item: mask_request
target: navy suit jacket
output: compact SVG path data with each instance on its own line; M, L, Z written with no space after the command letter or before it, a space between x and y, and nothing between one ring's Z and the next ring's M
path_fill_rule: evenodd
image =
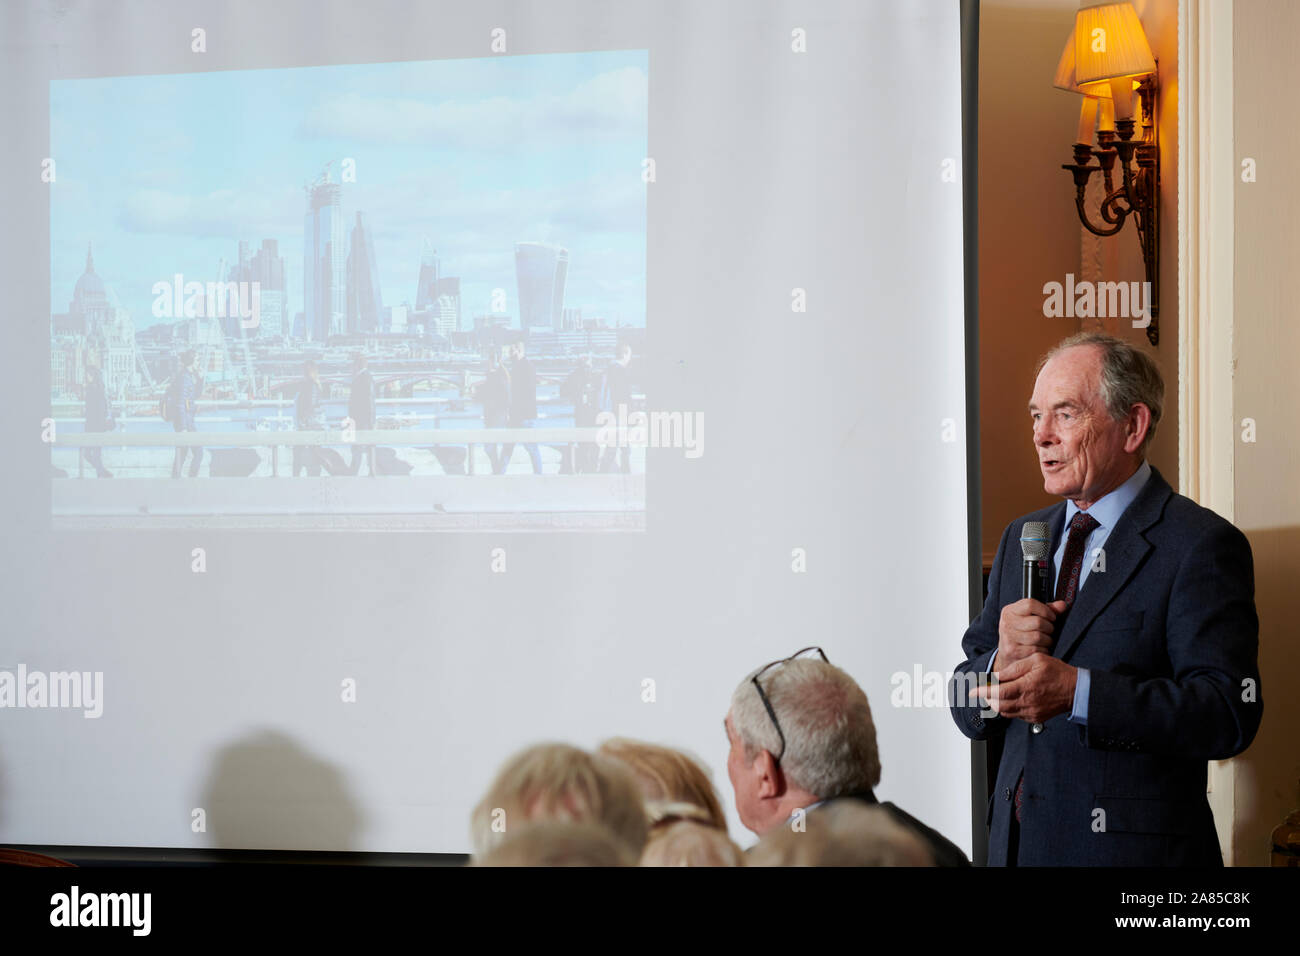
M981 716L982 704L966 705L967 674L983 674L998 646L1001 609L1021 599L1019 531L1026 520L1049 523L1052 556L1063 532L1065 502L1021 517L1005 529L992 567L986 604L963 638L964 659L953 682L952 714L960 730L971 739L1005 738L994 790L988 802L989 865L1222 866L1216 830L1206 796L1207 760L1230 758L1249 747L1263 715L1257 664L1258 621L1255 609L1252 554L1245 536L1224 518L1177 494L1155 468L1104 544L1104 569L1095 564L1053 642L1052 655L1092 673L1086 726L1070 721L1068 711L1044 722L1038 732L1021 719ZM1023 773L1023 798L1017 859L1008 860L1015 789Z

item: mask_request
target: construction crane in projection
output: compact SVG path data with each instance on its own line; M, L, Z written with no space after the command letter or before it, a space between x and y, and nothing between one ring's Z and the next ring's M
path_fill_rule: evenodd
M215 303L205 297L201 307L201 317L196 317L195 322L196 348L198 355L200 375L206 382L211 366L211 360L214 349L222 355L222 379L229 375L230 358L220 319L216 315ZM225 269L225 260L223 256L219 261L216 275L218 284L223 280Z
M306 289L306 300L304 304L304 317L306 325L304 329L305 339L315 340L313 315L315 310L319 310L325 314L324 328L326 340L333 329L332 303L316 302L321 295L320 289ZM313 181L304 185L305 197L310 216L317 207L316 190L331 183L331 171L335 161L331 159L325 162L320 175ZM312 238L308 237L308 256L319 255L320 250L310 248ZM336 249L336 254L342 251Z
M243 286L240 286L240 308L236 308L238 333L243 355L245 377L243 381L236 380L235 391L247 395L250 399L256 397L256 380L249 345L247 331L244 325L242 313L242 305L252 303L251 289L249 290L246 304L243 297ZM224 257L219 261L218 276L224 275L225 265Z
M211 359L214 351L221 355L222 381L230 381L235 394L252 394L255 384L251 355L241 319L240 308L241 299L224 296L227 273L226 259L222 256L218 262L215 287L223 298L221 303L205 300L202 319L196 319L197 348L201 372L205 377L211 366ZM231 316L238 325L244 360L243 376L232 362L229 345L223 326L223 316Z
M144 355L143 351L137 348L135 350L135 359L136 365L141 375L144 385L151 393L157 390L157 385L153 378Z

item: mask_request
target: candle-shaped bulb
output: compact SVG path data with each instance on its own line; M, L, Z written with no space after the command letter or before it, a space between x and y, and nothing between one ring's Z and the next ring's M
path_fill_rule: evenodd
M1094 138L1094 131L1098 107L1098 99L1084 95L1079 119L1078 132L1076 142L1091 145Z
M1109 131L1113 132L1115 129L1115 115L1114 100L1110 98L1104 98L1099 101L1099 116L1098 131Z

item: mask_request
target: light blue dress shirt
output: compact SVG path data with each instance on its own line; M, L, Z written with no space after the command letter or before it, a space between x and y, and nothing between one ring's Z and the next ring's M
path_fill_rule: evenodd
M1105 542L1123 514L1135 499L1151 475L1151 466L1144 460L1133 475L1117 488L1092 504L1087 512L1098 523L1089 536L1085 544L1084 558L1076 591L1076 599L1103 550ZM1090 683L1090 671L1086 668L1079 668L1070 722L1087 724ZM1059 593L1059 579L1064 570L1061 566L1067 541L1070 522L1080 509L1072 501L1067 499L1061 538L1053 558L1058 578L1058 586L1052 594ZM987 669L992 672L996 650Z

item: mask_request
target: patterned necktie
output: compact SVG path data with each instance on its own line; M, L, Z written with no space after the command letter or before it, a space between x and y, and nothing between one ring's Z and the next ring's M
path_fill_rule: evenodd
M1074 515L1069 527L1069 535L1063 557L1061 573L1057 581L1056 600L1064 600L1068 608L1073 604L1077 591L1082 568L1086 543L1091 532L1099 526L1099 522L1082 510Z
M1090 534L1099 526L1098 522L1084 511L1078 511L1071 520L1067 542L1062 561L1062 572L1057 581L1056 600L1065 600L1068 611L1076 596L1083 563L1086 543ZM1020 822L1023 803L1023 773L1017 784L1014 799L1014 811L1016 820ZM1065 616L1061 614L1057 618L1053 629L1058 636L1061 632Z

